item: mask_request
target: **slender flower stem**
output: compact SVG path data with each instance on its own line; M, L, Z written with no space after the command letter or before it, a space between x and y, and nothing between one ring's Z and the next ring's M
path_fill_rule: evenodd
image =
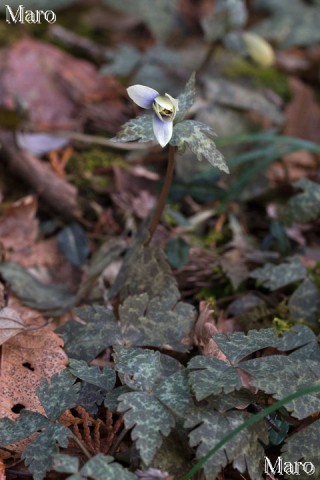
M167 169L165 178L163 186L157 205L150 223L149 230L149 239L145 242L145 246L149 245L150 242L153 236L160 221L166 202L170 189L173 177L174 167L174 156L175 150L173 146L169 145L168 160Z

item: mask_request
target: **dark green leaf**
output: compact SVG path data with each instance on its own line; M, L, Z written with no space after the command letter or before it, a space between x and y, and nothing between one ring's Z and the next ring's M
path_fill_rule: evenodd
M53 456L53 462L52 467L56 472L67 473L77 473L79 469L79 459L78 457L74 457L70 455L64 454L57 454Z
M151 390L157 381L161 374L161 367L160 352L148 350L141 350L133 348L116 348L114 356L116 369L121 376L124 383L132 389L137 390Z
M124 468L119 464L114 461L113 457L104 455L100 453L91 458L80 470L81 475L86 476L95 480L136 480L136 476Z
M42 379L41 383L37 390L38 397L45 410L48 417L52 420L57 419L65 410L70 409L76 406L78 400L80 387L80 383L75 384L76 379L67 369L63 369L62 371L52 376L49 383L47 379Z
M174 290L165 296L149 298L149 294L145 293L128 297L119 308L119 314L124 344L129 346L133 345L138 346L150 346L163 348L178 351L185 351L189 350L191 341L190 336L195 320L195 312L194 307L183 302L179 302Z
M312 324L316 325L320 317L320 292L316 285L310 279L306 278L294 292L291 296L288 303L291 318L295 321L303 321Z
M195 311L193 307L183 302L179 302L180 294L164 253L161 249L154 247L145 247L138 245L125 258L123 266L113 287L113 294L118 294L124 302L119 309L120 320L123 343L127 345L153 346L183 351L188 350L191 341L190 336L195 318Z
M306 346L310 347L312 343L317 343L317 339L314 333L311 329L306 326L302 325L296 325L288 331L283 333L278 339L274 345L278 350L285 351L295 350L294 355L298 352L301 347Z
M133 440L136 440L136 444L144 464L149 465L153 458L157 449L162 444L161 434L165 436L169 434L175 423L174 417L167 408L163 406L151 392L147 394L144 392L130 392L120 396L118 410L124 414L125 425L127 429L133 428L131 435Z
M68 292L63 286L57 285L51 285L43 284L22 267L14 262L5 262L0 264L0 274L6 282L10 284L12 290L24 304L52 315L58 315L68 310L74 306L75 301L75 297Z
M57 243L59 248L64 255L69 261L73 265L77 267L81 267L85 262L89 254L89 250L87 238L84 229L78 223L74 223L60 230L57 236Z
M71 373L79 378L84 381L97 386L105 390L113 390L116 380L116 375L113 369L107 366L102 370L97 366L89 366L85 361L69 358L69 369Z
M308 467L309 475L300 468L299 471L299 475L286 475L291 480L298 478L300 480L315 479L319 478L320 472L320 458L319 454L320 434L320 421L318 418L315 422L290 436L282 448L283 461L292 463L297 462L310 462L314 465L315 470L312 474Z
M320 215L320 185L306 178L303 178L294 183L294 187L303 190L303 192L292 197L287 203L285 207L281 212L281 215L287 223L307 223L317 219Z
M21 412L18 418L14 421L7 418L0 418L0 446L2 447L19 441L27 437L33 433L39 430L48 424L48 419L42 415L36 412L30 411L25 409L21 411Z
M189 256L189 246L187 242L181 237L177 237L172 239L167 242L165 249L169 262L172 267L177 269L181 268L188 262Z
M223 158L222 154L218 151L212 138L215 134L209 126L199 122L191 120L186 120L174 126L173 135L170 142L170 145L177 146L179 151L183 152L186 145L190 148L192 152L196 155L199 161L201 161L203 156L212 166L217 167L226 173L230 172Z
M116 321L113 312L105 307L99 306L90 306L81 308L76 310L77 315L85 322L85 324L72 320L56 330L56 333L60 334L64 340L66 353L71 357L80 360L90 361L109 346L120 342L120 332L119 325Z
M225 448L220 450L207 461L204 466L204 470L207 478L214 479L223 468L232 461L243 474L247 466L251 478L257 480L261 478L261 473L264 457L264 451L259 442L259 438L266 443L267 438L267 431L264 423L260 422L259 425L244 431L239 434L226 445ZM190 445L197 448L197 458L201 458L209 452L215 444L244 421L246 414L242 412L236 411L227 412L223 415L210 408L210 403L205 407L200 407L192 409L188 414L185 424L185 428L193 428L190 434Z
M180 370L175 373L164 380L160 385L156 387L154 391L157 398L176 415L184 418L187 411L192 405L192 400L191 396L188 382L188 378L186 370Z
M119 396L130 391L131 391L129 387L125 385L123 386L118 387L111 391L106 393L104 403L105 407L109 410L113 412L116 412L118 407L118 400Z
M255 360L256 364L252 363L251 372L256 378L250 382L252 385L269 394L272 394L278 401L300 389L316 382L320 376L320 363L309 360L301 360L288 357L283 357L281 367L281 359L273 364L274 356L269 357L269 369L265 368L268 366L264 361L264 371L259 371L259 379L257 376L257 359ZM292 411L294 416L299 419L304 418L320 410L320 393L305 395L294 400L287 404L286 407L289 411ZM247 365L253 361L249 361L245 367L242 363L241 367L248 371Z
M288 258L288 262L280 265L275 265L268 263L263 267L255 270L249 276L257 280L264 286L269 289L273 291L288 285L296 281L304 279L306 276L306 270L302 263L296 258L292 257L293 258Z
M195 88L195 71L190 77L186 85L183 93L178 96L178 102L179 102L178 106L179 110L177 112L175 119L175 123L182 121L188 111L192 106L194 102L196 93Z
M191 359L188 365L190 383L198 401L202 400L210 395L214 394L216 395L222 392L227 393L240 389L242 385L238 372L234 367L218 359L198 355Z
M22 455L23 458L30 471L33 475L34 480L44 480L46 472L50 470L52 466L52 458L53 454L58 453L58 448L57 444L64 448L68 447L68 438L71 434L70 430L63 425L55 424L50 424L44 432L40 433L34 441L26 447Z
M92 415L96 415L98 411L98 407L102 404L105 396L105 390L100 388L95 385L85 382L81 382L81 387L78 402L78 404L86 409L86 411Z
M232 364L237 364L240 360L253 353L261 349L273 346L277 339L276 333L274 329L262 329L260 330L250 330L247 335L243 332L236 332L226 335L220 334L214 335L214 340L225 355Z

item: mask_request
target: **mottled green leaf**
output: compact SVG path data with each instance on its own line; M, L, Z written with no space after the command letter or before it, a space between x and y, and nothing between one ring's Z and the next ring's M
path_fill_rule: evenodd
M261 480L261 472L264 459L264 450L258 440L259 438L267 444L267 431L264 423L260 422L255 428L251 428L241 432L224 447L224 449L220 449L215 455L211 456L204 466L204 470L207 478L215 479L222 468L233 461L237 467L243 464L243 457L245 460L252 480ZM185 424L185 428L193 428L190 434L190 445L197 448L196 453L198 460L208 453L213 447L217 443L226 435L240 425L245 420L247 415L243 412L235 411L228 412L221 414L210 408L210 403L205 407L200 407L192 409L188 414Z
M312 384L318 381L320 376L320 363L309 360L301 360L288 357L283 357L282 364L280 358L273 366L273 357L270 357L269 370L264 368L264 376L260 370L259 377L249 382L254 386L267 393L272 395L279 400L293 393L297 390ZM320 410L320 393L314 393L300 397L286 404L286 408L296 417L300 419L304 418ZM258 364L252 363L252 367L251 371L256 378ZM241 364L242 368L249 372L249 368ZM265 367L267 363L263 362Z
M116 380L116 376L114 371L111 367L105 366L102 370L97 366L89 366L85 361L73 359L69 358L69 369L71 373L79 378L84 381L97 386L105 390L112 390L115 384Z
M23 409L17 419L13 421L13 420L6 418L0 418L0 446L2 447L18 441L27 437L33 433L39 430L48 424L48 419L39 413Z
M172 267L177 269L181 268L188 262L189 256L189 246L187 242L181 237L177 237L169 240L166 245L165 250L169 262Z
M79 469L79 459L78 457L74 457L70 455L64 454L55 454L53 457L52 467L55 471L63 473L77 473Z
M149 0L136 0L133 2L130 0L123 0L120 2L117 0L103 0L106 4L116 9L124 11L127 14L131 14L143 20L150 29L152 33L158 41L164 42L171 31L174 24L174 19L177 7L177 0L153 0L151 8Z
M281 215L287 223L307 223L317 219L320 215L320 185L306 178L303 178L294 183L294 187L303 190L303 192L290 198L283 210L281 211Z
M81 225L77 223L72 223L61 230L57 235L57 244L60 250L73 266L80 267L85 263L89 253L89 249L88 242L85 232Z
M123 394L131 391L129 387L127 385L123 385L123 386L118 387L109 392L107 392L105 396L104 403L105 407L109 410L113 412L116 412L118 407L118 398Z
M301 320L310 324L316 324L320 319L320 292L314 282L307 278L306 278L293 293L290 298L288 304L291 318L295 321Z
M57 444L64 448L68 447L68 438L71 434L70 430L63 425L55 424L50 424L44 432L40 433L32 443L28 445L22 454L22 458L23 458L30 471L33 475L34 480L44 480L46 472L50 470L52 466L52 458L53 454L58 453L58 448Z
M152 120L153 116L146 114L133 119L131 119L123 125L120 131L116 136L112 138L112 141L117 142L124 142L137 141L142 143L155 141L155 138L153 130Z
M268 288L273 291L291 284L296 281L304 279L306 276L306 270L303 264L296 258L292 257L291 259L287 258L288 262L280 265L275 265L268 263L263 267L257 269L250 273L250 277L251 277L259 281L264 287Z
M96 480L136 480L136 476L123 467L119 464L115 462L113 457L104 455L100 453L92 457L80 470L80 474Z
M301 0L281 0L281 2L274 0L258 0L257 6L271 13L271 17L264 20L254 26L253 30L260 35L269 39L277 42L281 47L286 48L296 46L304 46L313 45L320 42L320 32L318 27L320 22L320 13L319 6L310 2L305 2Z
M174 126L173 135L171 139L170 144L178 147L179 152L183 152L186 146L187 145L200 161L204 158L213 166L217 167L226 173L230 173L221 153L217 149L215 144L212 138L215 134L213 130L208 126L200 122L191 120L186 120Z
M244 361L238 364L238 367L247 372L255 379L265 378L268 374L276 375L279 371L279 376L284 375L288 372L295 368L295 363L291 360L289 356L277 355L270 355L268 356L258 357Z
M145 247L140 243L147 239L143 236L139 242L128 251L124 259L123 265L112 288L112 293L108 296L112 299L114 295L119 295L121 300L125 300L129 295L138 295L146 292L150 298L159 296L176 298L178 300L180 295L175 278L173 276L165 254L162 249L152 246Z
M95 385L85 382L81 382L81 387L78 402L79 405L85 408L88 413L92 415L96 415L98 411L98 407L103 403L106 391Z
M61 285L49 285L42 283L38 280L25 269L19 265L13 262L4 262L0 264L0 274L5 281L10 285L12 290L24 304L36 309L52 315L58 315L68 310L74 306L76 298Z
M226 335L222 334L218 334L214 336L214 340L225 355L232 364L236 364L245 357L257 351L274 345L277 340L277 336L274 329L262 329L260 330L251 330L246 334L243 332L234 332Z
M178 123L178 122L182 121L188 111L192 106L195 100L195 96L196 92L195 87L195 82L196 76L194 71L190 77L186 85L183 93L178 96L178 102L179 102L178 106L179 110L177 112L174 123Z
M168 349L178 351L187 351L190 347L191 341L190 336L194 323L196 314L194 307L183 302L177 302L174 290L170 295L151 298L145 293L128 297L119 309L119 313L121 328L125 345L150 346Z
M310 346L310 344L317 343L317 337L311 329L304 325L296 325L286 332L282 334L274 345L278 350L285 351L296 350L291 356L296 354L301 347L306 346Z
M187 410L192 406L192 400L191 396L188 382L188 378L186 370L180 370L175 373L167 378L158 386L154 390L156 397L177 416L184 417Z
M238 372L234 367L218 359L199 355L192 358L188 365L190 384L195 394L198 401L202 400L210 395L214 394L216 395L222 392L227 393L240 389L242 385Z
M166 357L157 351L143 350L136 348L131 348L115 347L115 352L114 356L115 362L115 367L126 385L135 390L144 390L151 391L156 383L160 381L163 377L163 367L161 361L162 357ZM177 370L178 366L174 369Z
M85 324L72 320L56 330L56 333L60 334L64 339L66 352L70 357L81 360L90 361L96 357L100 353L109 346L120 342L120 330L119 325L114 316L113 312L105 307L99 306L88 306L76 310L76 314L85 322Z
M76 379L67 369L63 369L62 371L52 376L50 382L46 379L42 379L40 385L37 390L38 397L45 410L48 417L52 420L57 419L65 410L70 409L76 406L78 400L80 388L80 383L75 383Z
M130 392L120 396L119 401L118 411L124 413L125 428L130 429L134 427L131 434L133 440L136 440L136 444L144 464L149 465L153 458L157 449L162 444L161 434L165 436L169 434L175 423L174 417L166 407L162 405L158 399L151 393L147 394L144 392Z
M138 245L128 255L114 285L112 295L117 294L124 302L119 309L120 320L123 343L127 345L153 346L183 351L189 350L190 342L190 335L195 318L195 311L192 306L183 302L179 302L180 294L164 253L161 249L154 247L145 247Z
M299 478L299 480L316 479L320 478L320 458L319 454L320 434L320 420L318 419L310 425L295 433L289 437L282 448L283 461L292 463L297 462L310 462L315 466L315 471L310 475L311 471L308 466L309 475L300 468L299 475L286 475L286 477L292 480Z

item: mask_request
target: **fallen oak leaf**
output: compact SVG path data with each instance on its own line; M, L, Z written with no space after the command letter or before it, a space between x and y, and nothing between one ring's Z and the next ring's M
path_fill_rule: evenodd
M36 311L25 307L15 298L10 297L10 306L22 320L26 327L24 331L6 341L2 347L2 361L0 375L0 418L5 417L12 419L16 418L21 409L26 408L43 414L43 409L35 392L42 378L49 378L67 365L67 357L62 348L63 342L51 329L49 325L43 327L45 321Z

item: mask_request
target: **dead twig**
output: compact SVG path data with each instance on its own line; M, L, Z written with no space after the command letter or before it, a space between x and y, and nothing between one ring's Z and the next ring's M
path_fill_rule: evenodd
M67 217L72 218L78 218L80 215L80 210L78 204L77 189L65 180L59 177L51 170L49 165L33 156L19 150L15 142L14 134L7 131L0 131L1 154L13 174L19 177L31 187L39 196L43 200L52 208Z

